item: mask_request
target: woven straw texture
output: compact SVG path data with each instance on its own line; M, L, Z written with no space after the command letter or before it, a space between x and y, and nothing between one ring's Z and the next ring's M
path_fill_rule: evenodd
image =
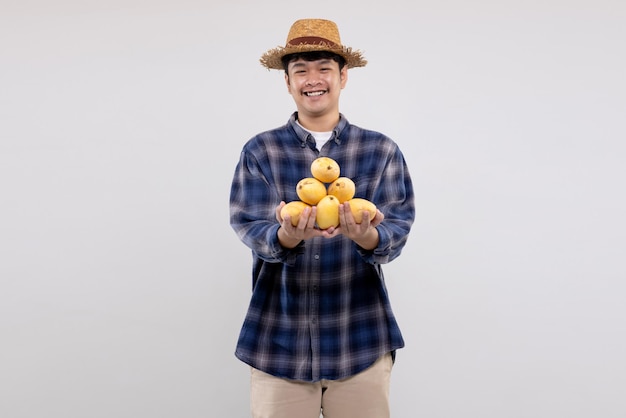
M347 68L362 67L368 63L364 58L362 52L343 45L341 43L339 32L336 24L332 21L321 19L302 19L295 22L290 29L285 46L279 46L269 50L262 55L259 62L265 67L269 69L283 69L281 58L289 54L314 51L328 51L333 52L341 56L346 60Z

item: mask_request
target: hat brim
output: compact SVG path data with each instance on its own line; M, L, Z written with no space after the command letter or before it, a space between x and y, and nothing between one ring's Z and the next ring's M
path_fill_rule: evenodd
M306 44L284 47L277 47L269 50L260 57L260 64L269 69L283 70L282 58L287 55L297 53L319 51L326 51L335 53L341 56L345 59L347 68L363 67L367 64L367 60L365 60L361 51L343 46L314 45Z

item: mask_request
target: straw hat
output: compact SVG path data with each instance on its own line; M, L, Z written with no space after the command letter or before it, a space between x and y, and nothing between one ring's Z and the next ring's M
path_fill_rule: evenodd
M289 54L313 51L328 51L333 52L341 56L346 60L346 64L348 68L365 66L367 62L363 57L361 52L342 45L337 25L332 21L321 19L302 19L294 22L290 29L285 46L280 46L269 50L261 56L260 61L262 65L269 69L283 69L281 58Z

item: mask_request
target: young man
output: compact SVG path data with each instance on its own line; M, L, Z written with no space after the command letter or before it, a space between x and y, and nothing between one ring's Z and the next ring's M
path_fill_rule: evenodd
M268 50L259 60L265 68L284 70L286 85L297 109L284 126L256 135L244 145L233 177L230 199L230 223L240 238L252 251L252 296L236 348L236 357L251 366L251 411L254 418L319 418L321 410L325 418L389 418L389 381L396 350L405 345L390 305L381 266L399 256L406 242L415 215L413 188L405 160L397 144L383 134L351 125L339 110L340 92L347 84L348 68L366 66L362 53L342 45L336 23L320 19L302 19L292 25L285 46ZM302 178L311 177L311 163L320 156L330 157L339 164L342 176L348 177L355 183L356 197L366 198L377 206L378 212L372 220L367 216L357 225L347 202L339 206L339 225L322 230L316 226L317 207L306 209L294 227L289 216L281 217L280 211L286 202L299 200L295 187Z

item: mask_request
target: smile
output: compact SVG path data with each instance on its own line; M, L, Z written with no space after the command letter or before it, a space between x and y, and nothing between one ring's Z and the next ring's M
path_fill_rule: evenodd
M321 90L323 91L304 92L304 96L305 95L309 97L313 97L320 96L326 93L327 91L325 90Z

